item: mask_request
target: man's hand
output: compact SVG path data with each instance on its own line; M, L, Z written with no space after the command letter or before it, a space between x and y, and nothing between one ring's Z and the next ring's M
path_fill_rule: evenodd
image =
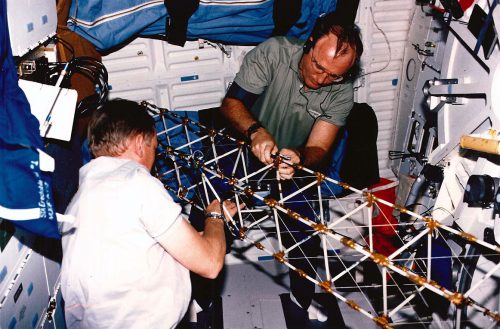
M283 157L289 158L285 161L295 164L299 164L300 162L300 155L299 151L292 149L285 149L287 148L280 150L280 155L285 156ZM281 179L290 179L293 177L294 173L294 167L291 166L283 162L280 162L278 169L279 174Z
M263 163L267 165L273 163L273 158L272 160L271 154L275 154L278 150L276 143L272 135L264 128L259 128L256 132L251 135L251 149L253 154Z
M229 200L225 200L223 204L224 206L224 214L226 217L228 216L232 217L237 213L238 209L237 204ZM221 214L222 211L221 208L220 202L216 199L214 199L205 209L206 213L216 213ZM240 209L243 209L245 205L244 203L240 203Z

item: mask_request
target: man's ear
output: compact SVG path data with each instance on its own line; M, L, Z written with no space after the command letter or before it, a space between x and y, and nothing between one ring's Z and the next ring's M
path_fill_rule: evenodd
M145 153L144 136L141 134L137 134L137 135L131 138L131 147L133 152L140 158L142 158L143 157Z

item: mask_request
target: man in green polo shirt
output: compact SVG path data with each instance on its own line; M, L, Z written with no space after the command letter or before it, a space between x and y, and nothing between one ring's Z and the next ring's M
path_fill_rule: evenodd
M359 60L363 50L358 27L334 12L319 18L310 36L305 43L284 37L273 37L257 46L246 55L240 69L226 95L221 106L221 113L229 122L233 129L246 136L251 144L252 153L264 164L270 164L273 160L271 155L278 153L289 158L292 163L301 163L307 167L315 170L322 169L329 164L330 154L339 130L345 123L347 117L354 104L352 80L359 68ZM309 319L327 320L326 314L311 303L314 292L314 285L307 280L300 278L294 271L290 271L291 300L308 311ZM311 276L315 277L316 257L319 253L319 239L316 235L301 246L311 259L305 259L301 252L296 255L291 250L288 259L296 267L302 269ZM299 241L306 237L308 228L303 224L291 222L288 227L292 232L290 240ZM289 208L295 207L302 202L302 209L293 210L311 218L315 217L314 213L309 216L310 207L305 206L308 196L303 196L304 200L290 202ZM290 179L294 174L294 168L281 162L279 169L281 178ZM291 189L295 188L289 183Z
M359 34L359 30L354 24L346 22L334 12L319 18L311 35L305 43L283 37L273 37L259 45L247 54L235 79L222 103L221 112L237 131L246 135L251 142L252 153L262 162L268 164L272 162L271 154L278 152L289 157L295 163L301 160L306 167L316 169L325 164L340 127L345 124L345 120L353 105L353 89L351 79L352 73L357 70L360 57L363 49ZM292 167L283 164L280 169L281 178L291 178L294 172Z

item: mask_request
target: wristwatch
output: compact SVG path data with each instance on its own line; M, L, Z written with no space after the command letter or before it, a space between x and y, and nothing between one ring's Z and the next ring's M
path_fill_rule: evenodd
M225 218L223 214L215 212L205 212L205 218L208 219L216 219L220 220L225 221Z
M246 133L246 137L249 139L247 140L251 140L251 135L256 132L259 128L263 128L263 125L258 121L257 121L251 125L250 126L247 130Z

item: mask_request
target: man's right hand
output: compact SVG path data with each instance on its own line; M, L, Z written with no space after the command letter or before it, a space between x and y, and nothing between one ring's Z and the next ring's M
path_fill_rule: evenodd
M272 135L264 128L260 128L251 135L251 149L253 154L263 163L267 165L273 163L273 159L270 154L274 154L278 152L278 148L274 139Z
M232 217L237 213L238 209L237 204L229 200L225 200L224 203L224 207L227 212L223 215L228 215ZM216 199L215 199L206 207L205 212L208 213L212 213L210 212L221 214L222 210L222 208L220 202ZM245 204L240 202L239 209L243 209L245 206Z

